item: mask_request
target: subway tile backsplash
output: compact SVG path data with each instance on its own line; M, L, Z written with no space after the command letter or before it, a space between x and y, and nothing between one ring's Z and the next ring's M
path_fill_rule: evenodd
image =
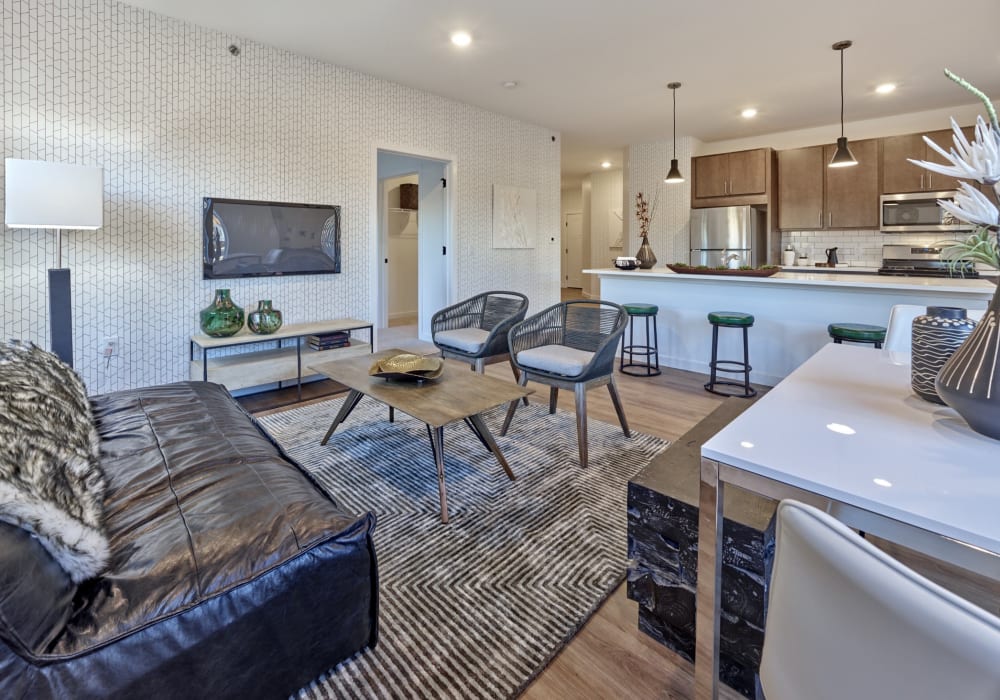
M882 264L882 246L886 244L924 246L932 245L948 240L948 234L937 233L917 234L886 234L876 230L835 230L833 231L785 231L782 235L782 250L790 243L798 255L806 253L814 263L825 261L825 250L832 247L837 247L838 261L854 266L878 268Z

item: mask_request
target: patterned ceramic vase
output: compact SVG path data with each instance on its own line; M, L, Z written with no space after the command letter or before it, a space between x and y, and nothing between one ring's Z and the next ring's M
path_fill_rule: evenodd
M967 318L965 309L953 307L928 307L926 314L914 318L912 329L911 386L916 394L927 401L944 404L934 387L938 373L948 360L967 339L975 327L975 322Z
M974 431L1000 441L1000 290L998 290L986 312L972 333L963 344L945 364L938 375L936 386L937 392L947 405L955 409Z
M639 263L639 268L644 269L651 269L656 264L657 260L648 241L648 236L642 236L642 243L635 257Z
M234 335L242 329L244 322L244 310L232 301L229 289L217 289L212 303L200 312L200 326L204 334L215 337L226 337Z
M272 304L271 300L259 300L257 309L249 314L247 318L247 326L252 333L263 335L271 334L277 332L281 327L283 322L281 311L272 308Z

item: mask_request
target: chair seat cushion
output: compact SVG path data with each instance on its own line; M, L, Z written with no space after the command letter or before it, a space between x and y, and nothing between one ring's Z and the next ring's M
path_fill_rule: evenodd
M434 334L434 343L469 353L480 352L489 336L489 331L478 328L461 328L441 331Z
M739 327L746 326L752 326L755 320L753 315L748 313L735 311L713 311L708 314L708 319L712 324L726 326L735 326Z
M832 323L828 325L828 332L831 337L854 341L880 342L884 341L886 335L887 329L884 327L874 325L854 323Z
M580 375L593 358L594 353L577 349L565 345L551 344L524 350L517 354L516 362L525 367L570 377Z
M656 315L658 312L658 308L655 304L641 303L624 303L622 305L630 316L645 316Z

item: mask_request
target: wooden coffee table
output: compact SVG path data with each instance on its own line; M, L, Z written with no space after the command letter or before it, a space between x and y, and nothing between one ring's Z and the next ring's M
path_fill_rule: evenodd
M464 421L486 448L492 453L512 481L515 477L481 416L484 411L529 395L532 391L510 382L471 372L467 364L445 359L445 371L439 379L422 382L390 381L368 375L370 367L379 359L407 352L399 349L390 349L374 354L310 365L310 369L348 387L349 393L321 443L326 444L340 423L344 421L361 399L366 395L389 406L390 421L394 420L394 411L399 410L426 424L437 471L442 523L448 522L444 461L444 426L457 421Z

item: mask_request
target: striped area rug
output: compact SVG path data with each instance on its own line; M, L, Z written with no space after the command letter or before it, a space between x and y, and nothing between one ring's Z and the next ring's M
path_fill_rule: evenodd
M318 443L340 405L341 398L262 417L260 423L349 511L373 510L379 521L374 535L380 573L380 638L376 649L357 654L298 692L300 698L499 698L516 696L565 644L624 577L626 553L626 482L669 444L664 440L636 433L626 440L619 426L589 421L590 467L585 471L578 466L574 414L561 411L552 416L538 403L520 407L508 436L498 437L502 408L484 416L518 479L511 483L494 459L462 422L448 427L444 435L450 524L440 523L436 473L425 425L397 412L395 424L389 422L386 407L366 397L325 447Z

